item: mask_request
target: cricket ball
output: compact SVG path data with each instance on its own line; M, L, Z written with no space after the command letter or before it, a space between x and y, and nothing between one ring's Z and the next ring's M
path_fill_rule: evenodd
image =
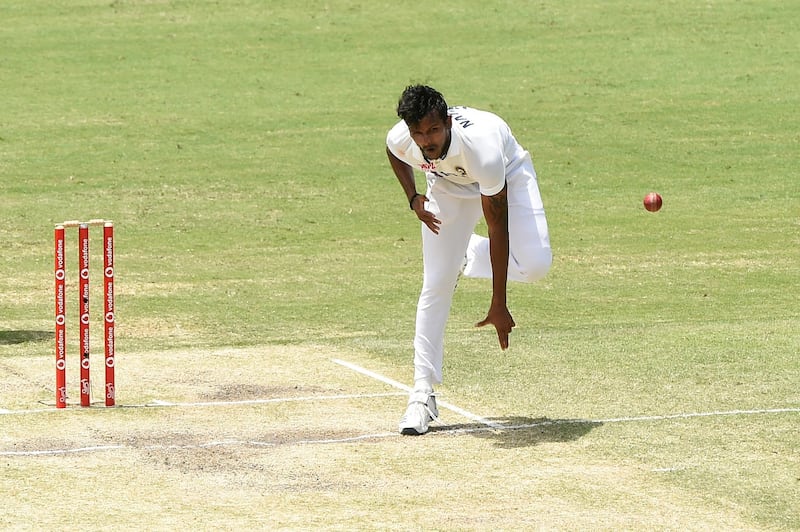
M659 210L662 206L662 197L658 193L654 192L650 192L644 197L643 204L646 210L651 212L655 212Z

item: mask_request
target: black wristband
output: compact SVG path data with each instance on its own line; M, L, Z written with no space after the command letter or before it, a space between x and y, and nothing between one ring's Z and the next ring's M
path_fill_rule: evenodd
M422 195L418 193L416 193L410 198L409 203L409 207L412 211L413 209L413 203L416 198Z

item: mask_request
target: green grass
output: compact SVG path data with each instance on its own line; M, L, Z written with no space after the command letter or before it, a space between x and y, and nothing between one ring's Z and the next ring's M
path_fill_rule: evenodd
M534 286L512 285L508 296L517 324L508 353L498 351L493 331L472 329L488 307L489 283L464 279L457 292L447 336L445 388L453 402L473 411L505 418L594 419L733 410L799 408L800 312L796 303L800 241L800 114L800 71L795 67L800 6L783 1L652 2L411 2L216 2L85 0L79 2L7 1L0 8L0 95L0 377L30 382L32 400L50 400L49 377L20 370L19 360L51 361L52 225L66 219L110 218L116 222L120 372L127 357L146 351L275 346L318 347L362 357L402 382L410 380L413 318L420 281L419 229L385 160L384 135L396 120L393 107L405 84L424 81L442 90L449 102L485 108L503 115L535 159L556 257L549 277ZM520 464L533 469L563 453L572 462L553 465L553 500L567 501L574 518L541 517L545 527L661 528L676 525L642 499L690 510L722 511L750 529L799 529L800 462L796 413L607 424L508 454L491 455L495 469L513 478ZM385 464L386 492L397 507L358 516L358 523L384 523L419 502L405 492L403 462L416 452L437 464L434 439L401 443ZM341 526L352 503L379 504L373 495L323 489L331 518L275 517L284 527ZM575 486L575 469L626 467L645 475L621 478L621 491L601 496L603 484ZM538 522L502 499L497 479L488 474L484 489L493 511L533 528ZM471 464L482 442L468 441L442 454ZM640 199L651 189L662 193L665 208L654 215L643 210ZM167 485L166 497L190 510L199 502ZM481 528L481 522L458 521L432 521L432 528ZM0 514L0 524L18 524L23 505ZM27 465L5 458L0 464L25 478ZM402 401L386 413L385 430L393 430ZM229 507L221 504L209 522L223 522ZM627 488L643 496L628 507L623 499ZM614 522L607 512L625 507L625 520ZM253 523L231 510L229 525ZM18 400L0 390L0 409Z

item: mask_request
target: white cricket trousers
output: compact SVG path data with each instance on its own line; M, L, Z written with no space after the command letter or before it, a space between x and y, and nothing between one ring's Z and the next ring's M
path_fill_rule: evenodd
M415 389L425 389L442 382L442 373L445 330L459 273L466 255L467 261L463 276L474 278L492 278L488 238L473 234L474 229L482 214L481 196L477 184L463 185L444 179L429 176L426 209L434 213L441 222L438 236L422 223L423 269L423 284L417 307L414 346ZM509 257L508 280L533 283L546 275L553 262L545 213L532 162L529 156L527 161L508 178Z

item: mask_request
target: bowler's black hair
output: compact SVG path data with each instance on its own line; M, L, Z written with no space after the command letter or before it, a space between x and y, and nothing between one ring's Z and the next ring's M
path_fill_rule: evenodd
M429 86L421 85L411 85L405 89L398 103L397 112L398 116L408 124L417 124L432 111L437 113L444 122L447 118L447 112L448 106L442 94Z

